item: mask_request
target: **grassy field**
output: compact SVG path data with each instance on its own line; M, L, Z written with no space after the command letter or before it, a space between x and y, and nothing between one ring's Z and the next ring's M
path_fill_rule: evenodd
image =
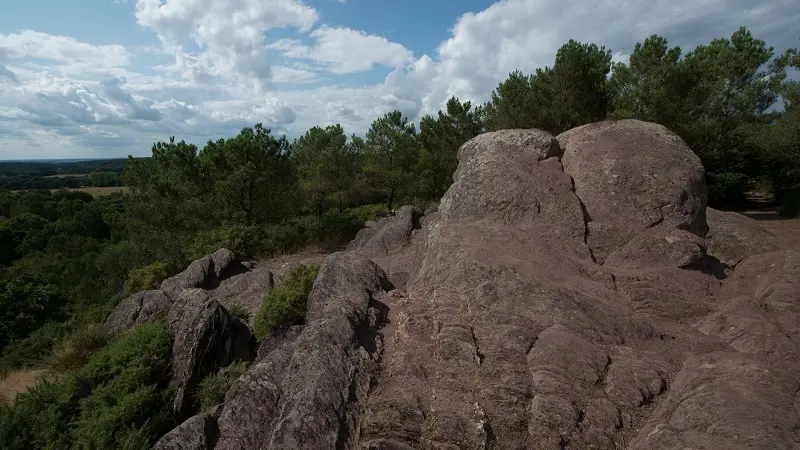
M71 191L76 191L85 192L90 194L94 197L99 197L108 195L112 194L116 192L126 192L129 188L125 186L112 186L110 187L93 187L75 188L71 188L65 189Z
M87 176L88 174L86 173L82 173L84 174L61 174L44 176L41 178L68 178L72 177L74 178Z

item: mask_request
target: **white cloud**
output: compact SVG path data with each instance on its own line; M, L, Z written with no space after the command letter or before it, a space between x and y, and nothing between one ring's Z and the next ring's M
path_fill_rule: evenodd
M596 43L614 51L614 60L626 61L635 44L653 34L659 34L667 38L671 45L681 45L686 50L717 37L727 37L740 26L745 25L758 37L777 47L794 45L796 23L800 20L800 13L795 0L777 0L760 5L746 0L661 0L646 2L635 0L607 0L589 5L584 0L507 0L498 2L481 12L463 14L452 29L452 36L438 46L438 62L432 64L424 55L411 70L397 70L388 76L386 84L395 90L394 96L410 101L416 100L421 106L420 113L432 113L441 108L448 97L454 95L463 100L487 101L491 91L512 71L518 69L527 73L553 63L557 48L570 39Z
M377 64L393 67L402 67L414 61L414 54L402 45L390 41L384 37L372 35L345 27L333 28L324 25L313 31L310 35L316 42L311 46L305 45L299 40L284 39L271 44L270 48L282 51L285 57L300 59L307 59L327 66L334 74L344 74L369 71Z
M25 30L18 33L0 34L0 53L4 52L7 60L34 58L59 63L58 70L75 73L90 71L102 71L117 67L127 66L130 62L130 54L122 45L94 45L78 41L69 37L52 35L35 31Z
M200 82L207 82L214 78L230 78L251 81L255 89L262 91L269 89L272 73L263 46L263 35L271 29L289 27L295 28L302 32L308 31L319 18L317 11L296 0L136 0L136 18L139 24L156 32L168 51L176 55L175 68L191 79ZM201 51L187 51L183 46L192 42Z
M435 113L452 94L477 104L487 100L492 89L514 69L532 72L535 68L552 64L557 48L570 38L607 46L614 51L614 60L626 60L635 43L656 32L685 49L731 33L742 24L779 49L797 43L794 28L800 17L793 0L775 0L758 7L746 0L659 0L644 3L631 0L605 0L590 6L577 0L505 0L477 13L466 14L455 20L450 35L432 55L415 55L401 44L351 29L317 25L319 13L298 0L136 0L136 21L161 38L161 48L136 51L117 45L98 45L32 31L0 35L0 159L29 157L118 156L129 153L148 154L153 141L173 136L201 145L207 140L234 135L242 128L260 122L274 131L296 137L312 126L340 123L348 133L364 134L373 119L397 107L417 123L422 114ZM378 65L395 68L382 82L358 87L340 84L345 77L329 77L330 73L345 74L367 71ZM270 30L287 28L299 38L270 42ZM167 66L135 67L133 63L163 58L165 53L175 60ZM283 53L280 60L268 60L276 51Z
M16 74L6 67L5 63L8 58L9 51L3 48L0 48L0 79L4 79L9 82L16 84L19 82L16 76Z
M302 83L314 80L318 76L313 71L295 66L293 67L280 65L272 67L272 74L273 78L272 81L277 84L284 83Z

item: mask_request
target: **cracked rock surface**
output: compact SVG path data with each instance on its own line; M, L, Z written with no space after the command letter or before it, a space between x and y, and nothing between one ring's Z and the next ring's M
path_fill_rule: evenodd
M710 213L707 224L704 170L699 160L679 137L662 126L633 120L592 124L555 136L539 130L507 130L480 135L461 146L454 182L437 207L422 214L412 207L374 224L342 252L327 256L308 301L308 323L263 342L253 365L231 388L218 415L196 418L181 427L212 430L216 449L361 449L384 450L437 449L797 449L800 441L800 247L786 245L744 217Z

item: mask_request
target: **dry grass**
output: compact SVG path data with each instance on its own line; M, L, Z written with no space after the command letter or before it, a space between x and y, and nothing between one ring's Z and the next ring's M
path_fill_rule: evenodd
M94 197L100 197L110 195L117 192L126 192L130 189L126 186L113 186L109 187L94 187L74 188L64 189L70 191L84 192L88 193ZM52 192L57 191L55 190L51 190Z
M44 176L41 178L72 178L83 177L89 175L88 173L84 173L82 174L58 174L54 175Z
M5 378L0 379L0 403L4 404L8 404L12 403L16 395L24 392L45 374L45 370L37 369L39 370L23 370L8 373Z

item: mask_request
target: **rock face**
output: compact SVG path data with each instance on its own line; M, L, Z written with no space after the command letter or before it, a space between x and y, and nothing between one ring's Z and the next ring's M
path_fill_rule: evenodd
M251 361L255 352L255 341L249 329L228 314L227 310L202 289L192 289L183 291L169 311L169 324L173 339L172 384L175 390L173 409L177 417L186 417L195 405L195 393L199 383L206 375L213 373L237 360Z
M180 295L183 290L194 288L200 288L209 290L218 286L220 281L235 274L242 273L248 270L245 266L235 259L235 255L230 250L221 249L216 252L195 261L184 271L163 281L160 288L167 296L174 300Z
M719 211L708 207L707 212L709 231L707 236L708 244L708 253L716 258L721 262L731 267L736 266L744 257L779 249L778 238L762 227L754 220L737 213Z
M194 261L182 272L163 281L160 289L136 293L125 299L115 308L106 320L106 328L113 334L117 335L123 333L138 324L150 322L168 313L174 303L185 290L194 289L202 289L208 291L212 297L227 309L235 304L245 308L250 314L252 323L264 296L270 292L274 284L273 275L268 269L243 263L237 260L231 250L223 249Z
M558 139L562 146L564 171L573 178L576 193L584 205L588 220L587 241L599 263L615 249L625 244L647 228L664 223L704 237L707 229L705 217L707 191L704 181L704 170L700 160L677 135L660 125L634 120L598 122L564 132Z
M212 450L216 444L218 437L219 430L217 428L216 420L212 413L203 413L190 418L161 438L152 448L152 450Z
M798 358L793 345L800 305L787 297L798 288L797 265L789 251L774 255L775 261L743 261L732 278L724 281L697 268L706 256L705 185L699 160L681 141L661 127L639 122L593 124L558 137L566 149L562 167L552 136L532 129L484 134L461 147L455 180L436 212L427 217L406 292L387 298L390 322L380 372L369 398L368 413L362 418L361 448L534 448L538 449L629 448L792 448L798 437L798 377L791 377L784 361ZM765 313L756 300L760 294L784 293L773 302L781 313ZM737 281L740 272L746 280L766 280L755 286ZM764 265L772 268L769 276L753 272ZM754 305L742 317L742 302Z
M413 229L419 228L419 219L422 214L417 208L408 205L400 208L394 217L383 218L372 225L360 230L354 239L348 246L348 250L355 251L369 258L374 258L386 255L401 248L406 245Z
M358 440L360 419L365 407L373 369L380 351L381 342L376 330L378 323L370 320L370 309L375 306L375 297L389 286L382 271L372 263L354 254L336 253L325 260L308 300L307 324L298 336L277 346L247 371L229 391L219 422L221 436L216 449L260 448L267 449L306 448L310 449L337 448L353 448Z
M139 324L148 323L167 313L172 303L171 299L161 290L151 290L137 293L123 300L112 312L106 320L106 328L113 334L118 335Z
M711 210L706 220L706 190L699 160L677 136L658 125L636 121L589 124L555 137L539 130L509 130L483 134L461 146L454 182L437 207L423 216L411 207L371 225L346 250L326 257L308 302L307 323L262 341L255 362L228 392L219 416L195 416L170 435L186 434L187 448L244 449L362 449L385 450L434 449L798 449L800 424L800 247L782 248L757 225L741 217ZM211 292L188 290L169 311L185 345L176 351L175 374L183 379L184 403L193 375L237 353L228 317ZM218 264L208 261L171 285L182 289L206 281ZM136 322L137 301L132 299L114 322Z

